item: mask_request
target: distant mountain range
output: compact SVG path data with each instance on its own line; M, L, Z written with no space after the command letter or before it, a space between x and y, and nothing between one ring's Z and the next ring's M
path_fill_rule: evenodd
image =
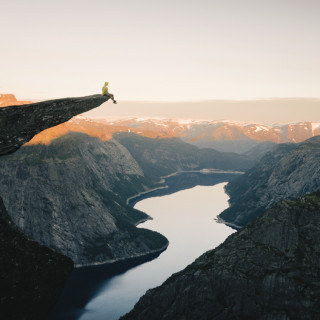
M51 140L71 131L82 132L100 138L103 142L111 139L113 134L117 132L132 132L145 137L154 138L180 138L184 141L195 145L201 148L213 148L220 151L228 151L240 153L244 153L263 142L271 142L275 143L292 142L297 143L314 136L320 135L320 122L304 122L292 124L278 125L272 126L254 123L233 121L229 120L215 121L179 120L161 119L147 119L139 118L125 119L114 121L101 120L86 118L81 115L74 118L67 123L58 126L40 134L31 141L30 144L36 144L40 143L48 144Z
M274 127L246 122L145 119L134 119L114 121L91 120L82 116L77 116L68 122L44 131L33 138L29 144L12 153L37 132L68 119L82 110L104 102L100 95L85 98L54 100L26 107L7 108L0 110L0 132L3 155L0 159L0 177L2 202L0 198L0 238L5 254L1 253L1 304L19 314L14 318L23 318L23 313L30 315L40 302L44 307L42 313L49 309L58 293L51 288L61 287L72 267L71 260L31 241L33 239L70 257L78 264L110 261L142 255L161 250L167 245L167 240L156 232L135 227L136 223L149 217L145 214L128 206L126 200L134 195L158 186L160 177L177 171L215 168L247 171L242 176L229 183L226 189L230 196L230 207L220 215L225 221L245 227L230 237L216 249L207 252L184 270L172 276L161 286L148 292L124 319L295 319L318 319L320 314L319 301L319 206L320 192L304 195L319 189L320 123L305 122ZM243 155L206 148L201 149L191 144L247 152ZM253 159L262 158L252 169ZM27 301L24 296L37 298ZM273 143L288 142L277 146ZM36 314L33 318L44 318Z

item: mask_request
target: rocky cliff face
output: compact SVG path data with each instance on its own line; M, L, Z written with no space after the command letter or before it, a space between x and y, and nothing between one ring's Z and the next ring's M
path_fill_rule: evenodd
M254 162L246 156L233 153L221 152L211 149L200 149L177 138L165 139L153 139L130 133L117 133L112 136L129 150L129 151L139 164L147 176L157 180L161 176L171 174L172 172L186 170L197 170L205 168L211 168L244 171L252 167Z
M252 159L258 162L265 154L273 149L277 144L273 142L269 141L265 141L252 148L243 154L245 155L251 159Z
M275 203L281 200L292 198L302 195L308 192L312 192L320 188L320 137L318 136L298 144L282 144L274 148L262 158L259 163L243 175L232 181L226 186L226 190L230 196L230 207L220 214L221 218L229 223L235 224L239 226L243 226L250 222Z
M13 220L28 236L72 258L75 263L80 265L127 258L142 255L167 246L167 240L160 235L151 231L133 227L135 223L149 216L127 206L125 201L128 196L144 190L142 186L148 183L140 167L127 150L114 139L104 143L100 140L80 133L71 133L56 140L48 146L33 146L23 147L13 154L0 158L0 182L2 186L2 195L8 211Z
M318 319L320 315L320 306L319 302L320 288L319 278L320 268L320 191L294 200L290 200L279 203L254 222L229 237L225 242L215 249L207 252L182 271L173 275L159 287L148 291L139 301L130 313L120 319L124 320L135 319L135 320L150 319L158 320L181 319L195 320L202 319L282 319Z
M30 104L33 102L29 101L18 101L14 95L12 94L0 94L0 108L3 107L11 106L15 105L19 105Z
M46 129L67 121L76 115L97 107L108 100L110 98L99 95L94 95L80 98L69 98L45 101L43 102L35 103L29 106L13 106L2 108L0 110L0 155L12 153L38 133Z
M73 268L72 260L30 239L14 224L0 198L0 319L43 319L56 302L67 278ZM98 102L93 98L91 107L89 96L84 103L83 98L75 99L66 99L41 103L27 106L2 108L0 112L0 155L11 153L35 134L41 130L57 124L61 121L65 121L72 115L83 112L83 108L89 109L96 107ZM60 110L63 105L66 110ZM71 106L73 100L76 104Z
M127 198L147 189L158 185L160 177L176 171L209 168L241 170L250 167L252 161L241 155L217 152L213 150L201 150L178 139L152 139L129 133L116 134L114 139L103 142L98 138L91 137L85 134L73 132L55 139L48 145L31 145L22 147L12 155L3 156L0 160L0 180L4 202L11 217L22 230L32 238L71 257L76 264L81 265L106 261L111 261L138 256L164 248L167 244L167 240L157 233L134 227L138 221L150 218L145 214L126 205Z
M0 301L0 315L1 319L44 319L49 310L54 306L73 267L72 260L34 241L27 238L14 224L8 215L0 197Z

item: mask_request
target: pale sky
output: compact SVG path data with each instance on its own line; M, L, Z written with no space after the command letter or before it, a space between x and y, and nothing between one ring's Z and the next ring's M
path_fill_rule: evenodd
M155 118L178 119L213 120L227 120L246 121L271 125L293 123L308 121L320 123L320 99L294 98L288 99L283 98L279 99L249 100L222 100L171 102L123 101L118 104L113 104L110 100L99 107L83 114L85 116L91 118L103 118L109 120L128 118Z
M277 97L320 97L320 0L314 0L170 0L49 0L0 0L0 93L14 93L20 99L41 99L88 95L100 92L104 81L110 81L109 89L120 100L143 100L176 101L218 99L253 99Z

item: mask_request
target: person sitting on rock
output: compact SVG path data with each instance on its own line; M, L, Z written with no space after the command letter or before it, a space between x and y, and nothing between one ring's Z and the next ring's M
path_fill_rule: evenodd
M114 95L108 92L110 91L108 89L107 85L108 87L108 82L105 82L105 83L102 89L102 96L107 96L111 99L112 99L114 104L117 104L117 102L114 98Z

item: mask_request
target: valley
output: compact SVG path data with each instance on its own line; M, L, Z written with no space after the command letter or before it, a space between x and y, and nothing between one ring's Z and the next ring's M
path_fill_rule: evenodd
M139 319L218 319L317 319L320 313L318 297L320 292L319 280L320 260L319 235L320 221L320 193L316 192L293 200L286 200L275 205L263 215L252 223L230 236L226 241L216 248L206 252L183 270L174 274L158 287L147 291L132 310L120 320Z
M173 120L137 119L111 122L89 119L80 115L68 121L72 116L105 101L96 95L91 97L62 99L0 109L1 118L0 169L1 194L3 201L1 212L1 241L6 244L10 263L2 259L0 267L21 274L14 288L7 289L17 302L22 297L19 289L26 285L22 280L24 273L32 274L32 284L53 265L58 273L55 277L61 286L50 296L48 288L40 287L39 298L48 297L48 304L38 312L46 313L53 306L72 267L106 273L107 279L161 255L171 241L164 233L135 226L147 220L143 226L153 222L152 217L135 206L151 197L165 197L199 185L210 186L228 181L225 189L230 197L230 208L224 207L217 220L240 230L215 249L207 252L184 270L173 276L158 288L148 292L125 319L148 319L152 313L160 319L174 319L178 311L189 319L204 318L214 305L217 319L232 317L237 314L247 317L265 312L265 317L280 318L285 314L290 316L294 311L316 316L319 312L315 300L319 289L313 280L318 272L317 222L318 198L319 180L319 147L318 124L309 122L274 128L257 124L226 121L188 121L172 124ZM180 288L193 282L191 278L197 280L186 297L182 295L169 311L154 313L153 308L161 310L156 301L160 295L163 305L172 304L170 297L176 296L176 279ZM80 298L81 310L92 297L90 292L97 292L104 278L94 275L93 280ZM36 260L24 271L18 266L30 257L24 252L17 264L17 240L22 243ZM297 308L297 299L285 286L287 282L295 291L302 287L307 292L305 308ZM251 304L244 298L249 291L260 297L259 302L250 297ZM201 248L184 267L200 254L213 247ZM8 307L7 315L13 307L6 298L1 301ZM9 288L10 272L9 277L3 278L4 288ZM210 147L222 144L226 150L220 151ZM288 297L280 303L273 300L282 295ZM17 119L21 125L9 130ZM275 261L269 268L263 261ZM206 292L199 295L199 283ZM60 117L60 112L67 107L71 108ZM312 226L302 219L309 216ZM300 273L308 275L304 280L299 279ZM207 298L213 302L208 305L203 303ZM210 287L215 282L218 293ZM31 270L40 267L38 274ZM240 261L239 268L235 266L235 261ZM29 300L30 307L37 302ZM33 291L28 283L26 290ZM51 257L48 263L44 255ZM200 309L196 303L204 304ZM253 262L246 265L246 259ZM233 283L229 288L225 283ZM164 299L162 293L170 298Z
M46 1L1 1L0 154L0 320L320 320L320 24L320 1L237 1L182 1Z
M198 181L200 185L195 187L162 196L152 196L136 203L134 207L147 213L154 219L141 223L140 227L153 230L165 235L169 240L169 246L160 256L153 260L127 270L118 265L119 274L112 275L112 265L101 265L100 270L85 268L76 269L73 273L54 312L50 315L49 319L97 319L106 318L110 320L115 320L130 310L146 290L160 284L173 273L179 271L190 263L203 252L218 245L229 235L235 231L222 224L217 223L214 219L216 215L228 205L226 195L223 189L225 183L214 182L221 179L214 174L210 174L211 186L200 186L203 178L203 183L208 183L208 179L205 174L199 174ZM100 278L99 285L93 289L92 279ZM193 178L186 172L184 179L189 181ZM78 293L79 289L82 293L80 298ZM231 179L225 175L224 180ZM89 294L86 300L82 299ZM167 185L173 184L174 180Z

